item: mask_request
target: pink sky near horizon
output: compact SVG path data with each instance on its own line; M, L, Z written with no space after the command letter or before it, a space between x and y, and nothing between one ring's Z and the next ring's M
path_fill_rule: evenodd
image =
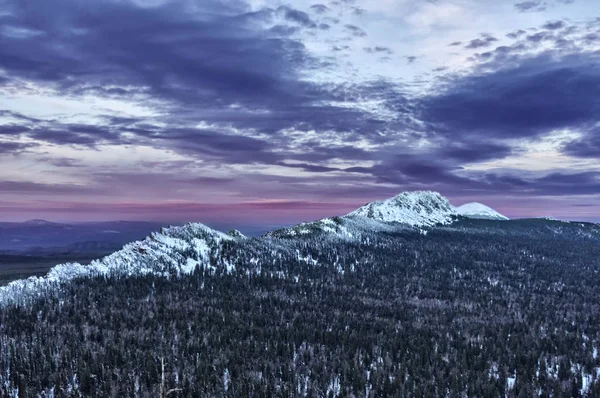
M219 223L246 225L288 225L320 218L346 214L374 199L356 200L341 202L274 200L230 203L200 203L187 201L146 203L126 202L105 203L44 201L25 203L0 203L0 221L17 222L33 219L44 219L50 221L63 222L110 221L114 220ZM472 201L479 201L491 207L510 218L549 217L568 220L593 221L600 221L600 205L589 204L585 205L565 199L550 198L542 199L513 198L509 200L498 198L480 200L472 197L453 197L449 200L456 206Z

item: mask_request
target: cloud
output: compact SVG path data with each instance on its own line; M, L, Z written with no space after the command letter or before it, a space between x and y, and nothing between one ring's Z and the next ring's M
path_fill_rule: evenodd
M343 51L347 51L351 49L351 47L347 45L344 45L340 46L336 45L332 47L332 51L338 52Z
M7 194L56 194L63 195L86 194L101 194L102 190L86 185L64 184L49 184L32 182L20 181L0 180L0 191Z
M506 36L513 39L516 39L520 37L525 34L526 34L526 31L522 29L520 29L515 31L514 31L507 34Z
M449 78L444 89L435 94L422 98L419 106L422 117L433 130L448 137L472 137L483 136L506 139L538 137L557 129L566 128L576 128L597 122L600 111L600 100L596 89L600 84L599 54L593 53L573 54L557 57L547 52L536 56L525 56L512 60L517 64L506 67L503 63L489 63L471 75Z
M15 136L27 132L31 130L29 127L21 125L9 124L5 125L0 125L0 136Z
M312 20L308 14L302 11L285 6L280 6L278 11L283 13L285 19L289 21L293 22L308 28L317 28L317 23Z
M57 124L56 126L47 128L43 127L32 128L25 136L36 140L58 145L79 145L89 147L95 147L95 145L112 143L125 144L125 140L120 140L120 134L109 129L91 125L65 125Z
M243 9L232 10L220 3L212 1L203 2L196 13L174 3L145 8L128 2L100 2L87 12L70 0L59 0L51 6L41 0L33 0L27 7L23 2L11 1L13 18L24 27L34 26L43 31L43 35L33 38L17 38L0 36L0 67L6 71L9 77L27 79L54 86L67 96L92 87L110 89L112 96L122 94L127 99L148 95L172 105L194 107L226 106L236 103L254 107L272 105L290 97L293 92L305 93L310 87L299 82L296 76L299 70L312 62L301 43L290 38L271 38L263 29L264 15L257 19L256 13L244 13ZM300 23L310 23L292 9L285 9L285 17Z
M345 29L350 32L353 36L358 37L363 37L367 36L367 33L361 28L355 25L350 24L346 24L345 26L344 24Z
M358 7L352 7L352 11L354 15L364 15L366 12L366 10L362 8Z
M483 34L481 38L474 39L469 42L465 47L465 48L470 49L477 49L479 48L488 47L498 40L498 39L490 35L486 34Z
M319 14L322 14L327 12L331 10L325 5L321 4L315 4L310 6L310 9Z
M382 53L390 55L393 54L393 49L392 51L389 47L381 46L376 46L372 47L365 47L364 50L365 52L370 53Z
M336 171L340 171L340 169L336 168L329 167L317 165L302 163L291 164L283 162L280 162L275 164L286 167L295 168L301 169L305 171L320 173Z
M355 198L393 194L403 189L428 188L453 193L467 192L555 195L569 191L569 179L580 185L572 192L593 195L598 176L586 170L554 170L530 174L520 170L478 170L477 164L519 155L524 143L538 143L555 130L579 131L582 137L563 146L565 155L590 159L598 156L597 127L600 110L597 88L600 81L599 56L591 46L599 40L597 31L553 20L533 30L516 24L508 35L513 44L499 45L500 32L451 43L453 56L470 58L460 69L451 61L436 69L425 49L419 51L422 61L411 55L394 57L412 64L393 78L363 78L362 69L384 74L388 68L367 65L395 53L372 34L365 33L372 15L346 3L264 7L239 1L161 1L153 4L126 0L96 2L93 7L83 7L76 1L6 0L7 11L0 20L11 26L9 34L0 34L0 90L51 100L57 97L78 103L98 114L73 113L34 117L6 109L0 112L0 152L34 160L107 193L119 189L131 197L183 197L199 190L224 196L338 198L342 192ZM451 29L464 29L461 23L473 12L457 5L427 3L406 14L406 30L452 42ZM79 185L22 183L13 181L0 186L29 195L94 195ZM160 153L159 159L153 158L115 174L109 148L125 145L135 147L136 154ZM546 6L544 2L520 2L520 11L537 11ZM92 168L84 159L91 150L100 166ZM120 108L120 104L141 106L140 112Z
M237 134L231 134L210 130L187 128L175 128L150 133L147 138L163 141L160 147L173 149L180 153L186 153L206 159L214 159L227 162L229 164L260 163L272 163L280 160L280 156L274 152L275 147L269 141Z
M37 144L33 143L9 142L4 142L0 141L0 154L7 155L14 155L19 154L31 148L38 146Z
M315 23L308 14L290 7L249 12L245 6L236 2L221 3L213 0L200 3L168 2L146 7L127 1L99 3L90 10L84 10L74 0L60 0L52 6L40 0L33 0L28 8L21 2L10 0L11 19L25 28L35 28L43 32L38 38L0 36L0 67L13 81L29 81L54 90L63 97L77 99L86 94L148 104L157 116L148 119L116 116L99 125L68 124L55 120L29 120L22 124L28 131L10 133L55 145L73 145L91 147L108 144L160 145L183 154L192 154L243 162L273 162L281 160L264 142L250 136L261 134L272 135L285 150L290 141L285 136L289 130L310 131L332 131L377 140L387 131L399 130L405 127L402 108L393 109L398 116L392 120L382 114L387 109L367 109L346 104L379 99L391 93L396 98L403 96L398 85L363 83L349 84L339 87L327 82L318 83L304 79L305 73L324 68L323 61L310 55L303 44L282 26L274 33L274 15L281 14L286 21L305 27L313 27ZM354 25L346 25L345 29L356 36L365 36L364 30ZM200 121L211 126L211 132L194 129ZM386 46L369 47L376 53L391 53ZM156 123L170 128L148 129L144 124Z
M546 3L544 2L539 1L535 0L537 1L526 1L518 3L514 5L516 9L520 12L538 12L545 11L546 9Z
M571 156L585 158L600 159L600 127L594 127L584 133L581 138L571 141L565 144L562 149L564 153Z
M559 21L561 20L557 21L553 21L545 23L542 27L545 29L550 30L556 30L564 28L566 25L564 21Z
M546 32L537 32L537 33L530 35L526 36L526 40L532 43L537 44L544 41L549 41L554 40L555 36L550 33Z

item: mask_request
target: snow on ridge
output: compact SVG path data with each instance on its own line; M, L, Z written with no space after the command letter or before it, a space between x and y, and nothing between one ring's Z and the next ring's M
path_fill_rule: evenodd
M447 199L437 192L429 191L413 191L400 193L394 197L384 200L371 202L341 217L324 218L313 222L301 223L296 226L269 232L265 236L272 236L295 237L309 234L313 232L324 232L345 240L351 239L356 240L365 232L371 232L398 228L398 223L408 227L427 227L450 224L456 220L457 212Z
M486 219L505 220L509 220L509 218L501 214L495 210L483 204L476 202L472 202L470 203L464 204L456 208L457 213L465 217L470 218Z
M226 234L212 229L200 223L190 223L182 226L164 228L159 232L155 232L143 240L126 244L121 250L86 265L75 263L60 264L54 267L44 276L14 281L0 288L0 305L17 302L23 302L29 298L43 295L48 291L76 278L100 276L111 276L122 277L152 274L166 277L191 273L198 267L213 270L220 266L227 272L233 271L233 266L218 259L223 241L233 241L246 238L238 231L233 230ZM308 223L303 223L293 227L267 233L265 237L299 237L321 232L342 240L361 241L374 231L395 230L401 226L409 228L419 228L450 224L456 220L459 212L447 199L437 192L429 191L402 192L389 199L369 203L342 217L331 217ZM490 211L495 212L486 206L480 204Z
M0 288L0 305L20 302L31 297L43 295L46 290L57 288L61 285L76 278L100 276L128 276L152 274L168 277L172 273L179 275L193 272L197 265L203 267L211 267L210 260L211 251L219 251L222 242L236 239L199 223L191 223L181 226L164 228L159 232L155 232L143 240L126 244L122 249L101 259L92 261L88 266L77 263L70 263L60 264L50 269L46 275L41 277L35 276L11 282L7 285Z
M437 192L429 191L414 191L410 192L404 192L394 197L384 200L371 202L346 215L346 217L356 217L356 216L369 218L384 222L389 222L400 223L418 227L451 224L454 220L457 212L447 199Z

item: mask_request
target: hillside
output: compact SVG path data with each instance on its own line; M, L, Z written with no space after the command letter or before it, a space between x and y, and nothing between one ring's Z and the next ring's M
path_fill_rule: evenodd
M404 223L379 219L384 201L364 208L373 210L372 216L352 213L250 238L235 232L224 234L197 223L164 229L88 265L64 264L55 268L44 278L31 278L0 289L3 304L0 308L0 370L0 383L6 395L109 396L159 396L164 362L166 388L177 388L172 396L272 396L301 397L447 396L533 396L538 391L554 396L599 396L600 359L597 354L600 344L600 225L540 219L504 221L453 216L449 222ZM422 205L428 201L401 202L392 200L406 218L406 206L414 208L416 220L430 210L449 212L453 209Z

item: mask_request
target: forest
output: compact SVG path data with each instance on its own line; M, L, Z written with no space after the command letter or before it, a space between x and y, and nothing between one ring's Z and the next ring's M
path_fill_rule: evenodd
M336 238L317 233L295 237L271 236L227 242L212 268L198 267L189 275L80 278L64 285L57 292L47 291L26 305L12 304L0 308L0 392L5 397L482 397L599 397L600 393L600 236L591 226L538 220L504 222L465 219L452 225L422 231L403 228L387 231L364 231L354 240ZM223 258L235 265L230 272L220 265Z

